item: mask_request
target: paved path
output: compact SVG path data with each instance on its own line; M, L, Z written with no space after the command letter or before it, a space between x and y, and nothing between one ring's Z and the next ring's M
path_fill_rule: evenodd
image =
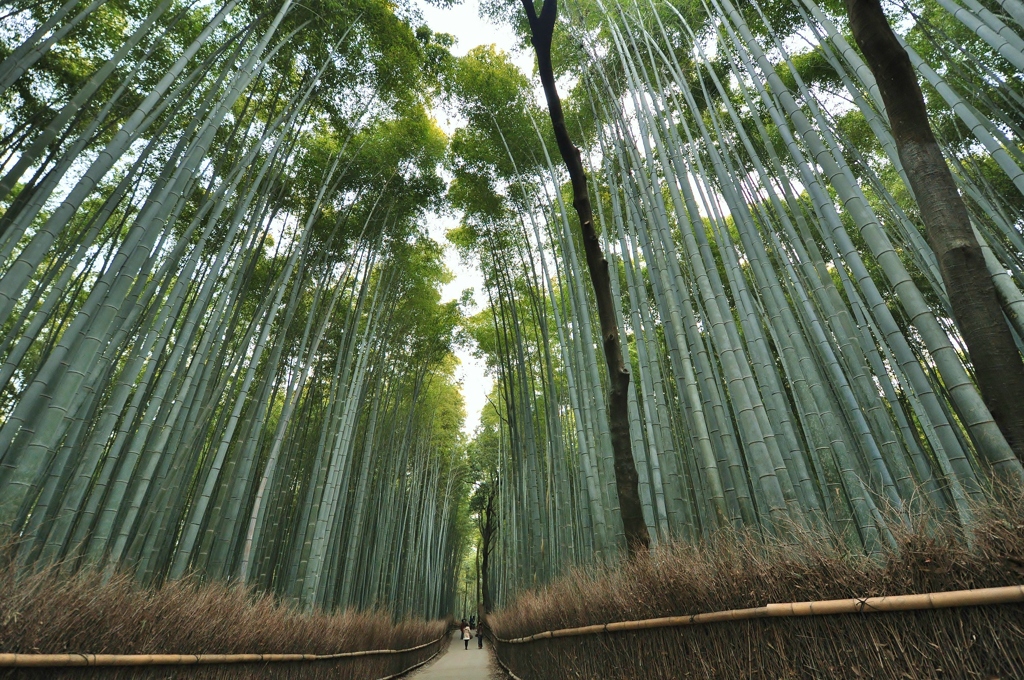
M488 649L477 649L477 639L470 640L470 649L465 651L463 642L459 636L459 631L453 631L450 644L448 650L436 660L425 667L409 676L410 680L486 680L491 677L490 664L490 653Z

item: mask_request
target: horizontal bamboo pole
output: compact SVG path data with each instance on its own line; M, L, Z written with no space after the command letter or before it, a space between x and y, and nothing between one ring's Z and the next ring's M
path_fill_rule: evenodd
M626 621L547 631L524 637L509 639L496 638L499 643L520 644L538 640L624 631L631 631L763 618L923 610L1018 603L1024 601L1024 585L1001 587L921 594L773 604L757 607L681 616L666 617L634 621Z
M441 653L442 649L440 646L431 656L399 672L380 679L381 680L394 680L404 676L412 671L417 669L429 663L437 657ZM447 632L446 635L434 642L439 642L449 634ZM435 643L427 643L431 645Z
M170 665L174 666L220 664L292 662L309 661L325 661L368 656L401 654L416 651L439 643L448 636L448 632L436 640L406 649L365 650L332 654L134 654L127 655L113 654L42 654L0 653L0 667L70 667L157 666Z

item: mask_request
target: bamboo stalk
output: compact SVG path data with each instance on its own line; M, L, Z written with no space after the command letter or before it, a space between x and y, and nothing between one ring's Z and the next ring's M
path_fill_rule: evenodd
M222 654L133 654L129 655L111 654L34 654L6 653L0 654L0 667L64 667L186 665L208 665L217 664L321 661L368 656L401 654L416 651L439 643L448 636L447 632L436 640L406 649L365 650L332 654Z
M524 637L509 639L495 638L504 644L519 644L542 639L588 635L602 633L641 630L763 618L908 611L1005 604L1024 602L1024 584L1000 587L920 594L784 603L774 603L759 607L631 621L626 621L547 631Z

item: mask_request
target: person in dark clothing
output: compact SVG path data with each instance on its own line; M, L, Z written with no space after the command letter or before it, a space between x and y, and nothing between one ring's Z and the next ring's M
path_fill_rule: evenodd
M482 623L477 627L477 631L476 635L478 644L478 649L483 649L483 627Z

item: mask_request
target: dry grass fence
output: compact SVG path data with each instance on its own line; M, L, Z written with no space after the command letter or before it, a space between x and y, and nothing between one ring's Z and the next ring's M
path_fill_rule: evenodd
M920 528L898 536L899 547L876 560L843 552L832 539L804 536L794 545L771 544L731 535L702 546L676 545L659 549L651 557L615 571L577 571L541 591L527 594L489 619L496 637L510 639L555 629L755 607L776 603L926 593L1024 584L1024 499L1017 498L980 508L970 549L953 533ZM769 618L539 640L523 644L497 644L501 662L523 680L709 678L1024 678L1024 604L1012 604L952 609L787 618Z
M0 569L0 653L114 653L118 654L289 653L327 654L374 649L407 649L439 638L448 627L445 621L408 621L395 624L386 613L303 613L242 588L213 583L199 585L188 580L172 582L157 590L142 589L123 575L106 581L94 571L68 577L55 568L21 575L10 562ZM186 678L377 679L396 674L434 655L446 641L404 654L347 658L340 660L177 667L0 669L0 678Z

